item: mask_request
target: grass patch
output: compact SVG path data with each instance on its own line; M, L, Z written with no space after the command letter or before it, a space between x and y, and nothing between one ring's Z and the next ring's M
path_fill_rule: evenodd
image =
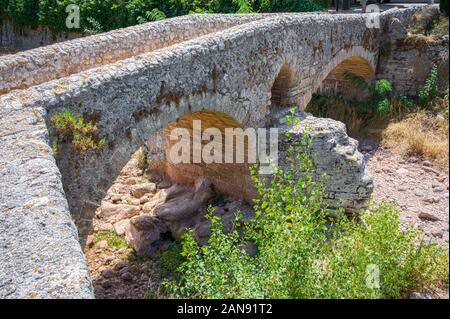
M147 168L147 159L142 149L140 149L134 153L133 156L137 161L137 165L139 169L144 170Z
M124 238L118 235L113 231L99 231L94 234L93 239L94 244L104 240L107 241L109 247L117 249L125 249L129 248L129 247Z
M180 242L175 241L170 244L167 250L160 253L159 260L161 270L166 273L170 274L174 274L178 268L185 260L181 254L182 250L182 246L181 246Z
M419 111L419 112L411 114L400 120L391 122L382 133L382 142L389 147L397 150L403 155L413 155L422 156L432 160L442 167L448 167L449 161L449 125L448 120L444 117L435 115L425 111Z
M310 102L304 111L312 113L315 116L329 118L342 122L346 125L349 135L354 136L359 133L364 123L365 115L365 107L364 102L359 102L346 100L340 97L330 96L325 96L314 94Z
M416 12L411 18L411 20L409 24L406 29L409 33L414 34L429 34L433 27L434 22L437 18L437 15L433 13L429 12Z

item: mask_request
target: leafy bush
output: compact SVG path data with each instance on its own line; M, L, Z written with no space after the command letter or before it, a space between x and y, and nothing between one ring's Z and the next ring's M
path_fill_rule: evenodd
M10 17L15 23L34 25L40 24L48 26L55 31L69 31L64 24L67 16L65 9L68 4L77 4L80 8L80 23L82 32L97 33L150 21L157 21L162 19L192 13L239 13L262 12L293 11L314 11L323 9L328 4L328 0L264 0L260 1L242 0L0 0L0 17Z
M371 98L368 104L363 105L359 104L359 109L362 114L366 113L371 109L376 114L381 116L385 116L389 114L391 110L391 98L390 96L393 90L392 84L386 79L377 80L373 84L369 84L364 77L354 74L350 72L345 72L342 79L352 82L353 85L360 89L364 91L369 91L371 95Z
M292 165L284 170L278 168L270 180L262 179L256 175L256 170L252 169L252 177L259 194L254 207L256 216L252 222L241 225L238 212L232 230L225 234L220 220L210 209L211 236L207 245L201 247L196 243L192 230L188 231L183 235L181 243L181 256L186 259L178 267L174 278L164 281L164 286L172 296L186 298L395 298L410 290L436 284L448 279L448 252L433 244L424 244L417 230L411 228L405 231L400 230L397 209L386 203L362 212L359 219L349 219L339 211L332 213L327 208L324 189L320 179L314 176L314 167L310 150L311 141L305 130L298 151L290 148L288 157ZM249 257L243 248L246 241L252 241L256 248L257 256Z
M312 0L285 0L281 1L277 0L261 0L260 11L263 12L296 12L315 11L319 11L323 9L319 4Z
M95 150L101 147L105 143L105 139L97 137L97 128L91 120L87 122L81 117L76 117L70 109L64 108L51 117L50 121L52 125L54 125L58 141L64 143L71 143L78 151L85 151L91 149Z
M390 114L390 98L389 96L392 91L392 85L388 80L382 79L383 80L378 80L368 89L372 92L373 107L375 114L383 116Z

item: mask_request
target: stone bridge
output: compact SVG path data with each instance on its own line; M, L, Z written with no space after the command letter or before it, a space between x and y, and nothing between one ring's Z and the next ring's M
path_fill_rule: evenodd
M366 28L366 15L351 14L339 15L316 14L208 15L186 16L69 41L0 58L0 215L0 298L37 297L90 298L94 295L74 220L81 230L85 229L107 190L134 152L167 123L194 112L206 110L231 117L242 127L261 127L274 109L294 104L304 109L315 92L325 85L338 89L345 84L342 77L343 72L350 71L371 80L375 77L380 46L383 40L383 32L392 17L407 21L415 10L393 9L380 14L381 29ZM77 152L68 145L54 157L51 146L53 129L50 119L61 108L70 108L74 113L94 121L106 143L97 151Z

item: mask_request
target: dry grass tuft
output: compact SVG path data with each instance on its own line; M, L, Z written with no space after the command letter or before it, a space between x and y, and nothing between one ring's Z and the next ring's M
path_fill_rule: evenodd
M435 14L428 12L418 12L413 15L409 24L407 28L407 31L413 34L425 34L432 28L434 20L437 18Z
M431 115L424 111L421 111L410 115L401 120L390 123L382 133L382 142L387 146L398 151L404 155L413 155L426 157L442 167L448 167L449 161L449 125L448 120L443 117Z
M438 40L435 36L420 34L410 34L405 38L401 40L403 45L407 45L412 47L413 48L421 49L425 49L430 46L436 45L438 41Z

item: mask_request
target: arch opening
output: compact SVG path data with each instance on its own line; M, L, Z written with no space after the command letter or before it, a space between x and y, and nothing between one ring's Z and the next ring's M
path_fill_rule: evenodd
M163 138L165 163L161 165L163 172L173 181L193 186L198 178L205 177L209 179L217 191L227 196L238 198L251 199L255 195L248 171L249 167L248 160L248 136L244 136L242 140L242 150L244 157L244 163L234 162L238 159L236 153L239 142L235 136L232 142L234 146L232 152L233 163L226 163L226 149L227 141L225 138L226 130L235 129L239 130L243 129L240 124L232 117L224 113L202 110L203 111L193 112L177 119L167 124L162 130ZM186 129L192 139L188 141L189 147L189 163L174 163L170 153L172 149L179 141L170 136L175 129ZM198 155L206 153L204 147L214 141L220 143L221 147L220 151L216 153L217 150L212 150L206 154L211 156L212 163L207 161L203 157L194 159L194 151ZM201 139L207 130L214 133L215 130L220 136L221 140L217 141L215 136L210 136L210 140ZM199 128L197 137L194 130ZM201 147L200 151L197 146Z
M296 84L294 73L288 66L289 65L284 64L280 70L273 83L271 90L271 107L285 107L297 104L298 100L298 90Z
M339 63L327 76L322 82L319 89L319 93L322 95L335 96L341 96L347 99L355 99L361 101L369 97L369 93L367 90L363 90L353 81L349 79L347 75L355 76L364 80L369 84L375 79L375 73L372 67L365 58L357 56L352 56Z
M220 134L221 152L225 156L225 129L243 129L239 122L225 113L206 110L202 110L179 117L150 135L127 162L111 185L92 219L91 238L97 239L85 249L88 265L92 276L97 298L108 298L119 290L130 291L130 297L136 297L136 293L145 293L146 284L142 286L142 291L132 288L134 283L125 282L118 286L103 289L104 281L99 267L109 268L98 261L105 250L97 247L99 239L112 239L116 242L125 244L134 249L126 255L115 252L111 253L123 263L136 265L134 254L152 258L160 251L166 250L175 240L179 240L184 231L188 228L192 229L198 244L205 244L209 238L209 222L205 217L209 206L214 207L214 215L220 217L224 225L224 229L229 229L237 211L241 212L244 220L253 216L253 210L248 200L256 194L249 174L248 137L240 140L245 155L243 163L209 163L202 155L199 162L194 161L195 143L201 145L202 151L216 136L208 140L206 130L211 129ZM188 147L188 162L174 162L171 152L180 150L175 146L181 142ZM234 136L232 154L234 159L237 159L238 138ZM155 272L155 278L161 278L157 267L148 267L150 272ZM182 129L190 135L186 137L178 134L177 129ZM195 129L201 136L199 142Z

